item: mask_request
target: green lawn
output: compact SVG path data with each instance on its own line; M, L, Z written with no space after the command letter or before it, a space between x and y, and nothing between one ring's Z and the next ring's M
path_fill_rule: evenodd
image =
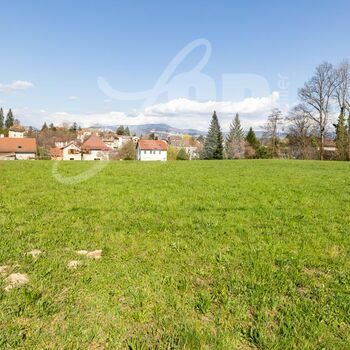
M251 160L247 161L205 161L157 163L111 162L98 174L85 182L68 185L57 182L52 175L53 163L48 161L0 162L0 265L10 266L0 278L0 348L18 349L227 349L350 349L350 163L331 162ZM28 274L29 284L5 292L6 276L15 272ZM94 163L62 162L59 167L62 174L73 175L89 168ZM96 261L77 254L82 249L91 250L102 249L102 258ZM43 252L36 260L25 253L38 248ZM82 264L75 269L66 267L70 260L79 260Z

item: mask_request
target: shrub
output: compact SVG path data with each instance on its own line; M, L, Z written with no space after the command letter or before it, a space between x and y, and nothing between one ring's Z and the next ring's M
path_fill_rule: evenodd
M188 160L189 158L187 153L186 152L184 148L181 148L178 153L176 159L179 160Z

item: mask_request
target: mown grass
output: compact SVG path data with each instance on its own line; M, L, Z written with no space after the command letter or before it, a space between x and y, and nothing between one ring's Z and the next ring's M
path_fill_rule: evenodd
M350 262L349 258L350 202L350 164L334 162L256 161L206 161L156 163L112 162L98 174L85 182L69 185L60 184L52 176L51 161L0 162L0 265L10 265L10 272L28 273L30 281L25 287L4 292L4 278L0 277L0 348L41 349L220 349L350 349ZM62 174L73 175L91 167L91 163L62 162L59 167ZM103 249L102 260L89 260L76 254L79 249ZM36 247L44 253L36 260L24 254ZM83 265L75 270L66 268L69 260L81 260Z

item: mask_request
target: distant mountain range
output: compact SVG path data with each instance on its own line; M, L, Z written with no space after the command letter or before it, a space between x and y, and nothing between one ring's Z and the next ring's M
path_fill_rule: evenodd
M160 134L186 134L194 136L205 135L206 132L195 129L184 129L176 128L164 123L160 123L158 124L152 124L132 125L128 125L130 131L138 136L148 134L153 132ZM94 125L90 128L101 129L106 130L106 129L114 131L119 127L115 125L111 126L101 125Z
M144 135L148 134L153 132L159 135L163 136L171 134L185 134L193 136L197 136L201 135L205 136L207 132L195 129L190 129L192 128L186 129L176 128L164 123L159 123L157 124L152 124L130 125L124 125L125 127L128 126L131 133L135 133L137 136ZM91 128L101 130L108 130L115 131L119 125L102 125L96 124L90 127ZM260 130L254 130L257 138L262 138L264 131ZM279 137L282 138L286 137L286 132L279 132ZM223 132L225 137L229 132Z

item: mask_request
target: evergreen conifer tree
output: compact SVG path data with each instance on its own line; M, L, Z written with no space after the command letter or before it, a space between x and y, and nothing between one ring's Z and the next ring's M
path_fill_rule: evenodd
M338 118L338 122L336 126L336 143L338 155L338 159L341 160L346 160L348 155L347 156L348 140L347 129L345 121L345 108L343 107L342 106L340 114Z
M74 121L71 127L70 128L71 133L72 132L76 132L78 129L78 124L75 122Z
M8 111L5 123L5 127L8 129L13 126L14 122L14 117L11 109L8 110L10 111Z
M223 137L216 112L214 111L209 129L209 130L205 139L203 152L201 157L204 159L223 159Z
M125 126L121 125L117 128L116 133L118 135L124 135L124 127Z
M0 108L0 128L1 130L4 126L4 115L3 110L4 109Z
M252 128L251 126L246 136L246 140L255 150L259 147L259 143L256 137L255 133Z
M228 135L226 139L226 153L228 158L230 159L239 158L243 158L244 156L244 132L241 126L239 115L237 112L233 121L230 126L230 130Z
M47 123L45 122L42 127L41 130L42 131L49 129L48 128Z

